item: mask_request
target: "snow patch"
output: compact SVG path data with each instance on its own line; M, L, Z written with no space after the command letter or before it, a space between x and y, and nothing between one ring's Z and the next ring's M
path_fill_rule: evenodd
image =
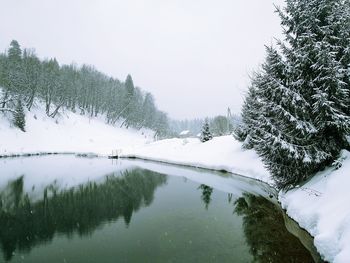
M187 138L186 141L177 138L164 140L159 141L138 147L133 147L123 148L120 154L121 157L131 157L149 160L159 161L163 162L217 170L222 170L252 178L272 184L273 182L268 172L264 167L258 155L252 150L243 150L240 142L236 141L232 136L216 137L209 141L203 143L197 138Z

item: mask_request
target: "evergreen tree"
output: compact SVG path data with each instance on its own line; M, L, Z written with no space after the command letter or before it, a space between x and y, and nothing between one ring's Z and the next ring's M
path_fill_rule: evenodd
M208 119L206 119L203 125L201 133L200 140L201 142L205 142L211 140L213 137L210 131L210 129Z
M133 112L134 107L135 109L135 89L132 78L130 74L128 74L126 79L125 82L125 92L126 90L124 101L124 108L125 106L124 112L125 120L122 124L122 125L126 124L127 127L132 124Z
M238 140L243 141L243 147L247 149L253 148L260 140L260 139L255 128L258 124L258 118L260 114L261 103L257 96L257 89L256 84L254 78L252 85L249 87L248 92L243 105L241 114L243 123L235 131L234 135Z
M349 0L340 1L336 0L286 0L287 4L285 10L278 10L281 18L286 41L278 42L282 55L272 47L268 47L266 60L260 72L254 76L253 83L243 108L242 116L244 123L244 130L243 135L250 146L254 146L280 186L284 187L299 182L330 163L339 155L342 148L350 148L345 136L349 134L350 127L349 110L349 61L350 53L349 44L350 39Z
M19 44L18 41L14 40L12 40L10 44L10 47L8 51L8 57L10 61L20 61L21 59L22 52Z
M128 74L125 82L125 85L127 97L128 99L132 98L133 94L134 96L135 89L132 78L130 74Z
M300 95L298 91L293 85L289 85L289 69L276 50L271 47L267 47L267 53L266 62L262 65L262 70L255 78L255 84L257 88L256 96L260 104L259 115L252 126L251 137L254 138L255 148L260 155L280 186L285 186L290 184L294 184L305 179L307 175L314 172L322 161L327 160L328 156L325 152L319 149L315 146L316 130L310 120L310 104Z
M10 47L8 51L8 63L6 69L7 67L7 76L6 83L11 91L12 92L16 92L22 88L23 86L22 66L21 62L22 56L22 51L19 44L16 40L12 40L10 44Z
M13 114L13 121L14 125L24 132L25 132L25 115L21 100L18 100L16 107L16 109Z
M143 111L143 118L145 126L150 127L151 127L152 124L155 117L156 108L154 103L154 99L151 93L146 93L142 107Z

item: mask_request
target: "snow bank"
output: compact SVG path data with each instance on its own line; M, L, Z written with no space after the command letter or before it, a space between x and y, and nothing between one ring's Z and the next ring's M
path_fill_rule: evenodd
M122 149L120 157L134 157L143 159L159 161L163 162L217 170L224 170L233 173L238 174L260 180L272 184L272 180L268 172L264 167L258 155L252 150L242 150L240 143L231 136L224 136L220 137L216 137L208 142L202 143L197 138L177 139L169 139L156 142L138 147L131 147Z
M26 132L23 132L11 125L7 118L0 114L0 155L24 154L28 153L49 152L83 152L81 153L91 152L103 155L110 154L118 148L126 146L144 144L153 140L153 132L149 130L137 130L121 128L118 126L107 125L102 117L96 118L91 118L68 111L66 111L58 117L54 119L46 116L42 106L26 114Z
M132 161L131 164L135 164L141 168L159 173L174 176L179 176L200 184L204 184L223 192L233 194L234 196L241 197L243 193L247 192L264 197L272 202L276 199L271 197L277 197L276 192L272 187L267 184L242 176L216 172L205 169L184 167L182 166L146 161L138 161L136 162ZM277 198L276 203L277 205Z
M344 150L343 157L346 158L343 162L343 166L339 169L331 168L319 173L303 186L289 191L286 193L280 193L280 201L283 208L287 210L287 214L295 220L313 236L315 237L314 241L315 245L320 253L327 261L337 263L346 263L350 262L350 193L349 189L350 185L350 153Z

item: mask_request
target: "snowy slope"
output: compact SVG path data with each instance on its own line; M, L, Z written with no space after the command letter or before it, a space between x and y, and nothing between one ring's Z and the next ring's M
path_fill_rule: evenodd
M91 152L104 155L109 154L114 150L121 147L133 145L138 145L153 141L153 132L149 130L138 130L119 128L118 124L114 127L106 124L101 116L97 118L91 118L68 111L66 111L54 119L46 116L43 110L43 106L26 113L26 132L23 132L16 128L0 113L0 155L20 154L42 152Z
M153 160L176 164L179 164L216 170L223 170L267 182L271 184L272 181L268 172L264 167L261 161L257 155L253 150L242 150L240 143L231 136L223 136L221 137L216 137L212 140L202 143L197 138L177 139L172 139L164 140L138 147L132 147L124 148L121 152L121 157L135 157L149 160Z
M324 256L327 261L337 263L346 263L350 262L350 193L349 189L350 185L350 153L344 150L343 157L346 158L343 162L343 166L339 169L331 168L319 173L303 186L289 191L286 193L280 193L280 198L283 208L287 210L287 214L295 220L312 235L315 237L314 242L320 254Z

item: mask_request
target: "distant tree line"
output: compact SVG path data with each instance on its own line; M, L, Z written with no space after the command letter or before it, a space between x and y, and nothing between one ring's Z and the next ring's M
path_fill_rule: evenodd
M40 99L44 103L47 116L54 117L63 109L69 110L93 117L103 113L106 118L106 122L110 124L121 123L122 126L128 127L153 129L159 137L164 137L169 130L167 115L157 109L152 94L143 92L140 88L134 86L132 78L129 74L125 82L121 82L98 71L94 67L86 65L79 67L73 64L61 66L55 58L51 59L40 60L33 50L27 49L22 50L18 42L13 39L7 52L0 54L0 97L0 112L16 112L19 99L24 107L30 111L35 103L36 99Z
M262 158L265 164L276 180L279 186L284 187L294 185L306 179L311 175L336 161L340 154L342 149L350 149L348 138L350 131L350 0L286 0L286 8L277 10L281 20L285 41L277 41L277 47L270 46L266 48L267 55L264 63L259 71L254 74L242 111L243 124L236 132L236 136L243 140L246 148L254 148Z
M183 131L188 130L192 135L196 135L201 133L203 129L203 125L208 122L211 131L214 136L221 136L229 134L238 127L241 123L241 117L233 114L230 118L222 115L218 115L214 117L208 118L199 118L188 120L169 120L170 129L174 132L174 137Z

